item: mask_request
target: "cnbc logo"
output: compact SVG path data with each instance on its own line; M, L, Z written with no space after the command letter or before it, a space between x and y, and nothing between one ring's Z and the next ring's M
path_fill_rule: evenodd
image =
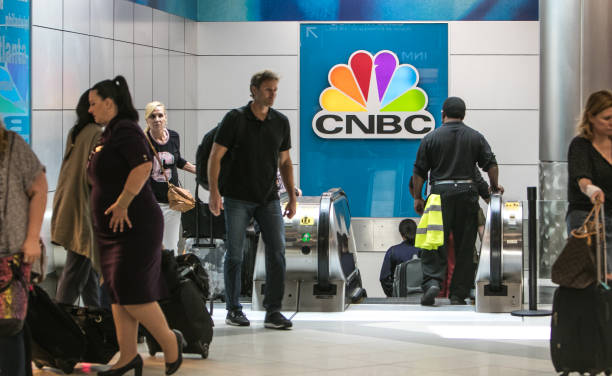
M434 117L426 110L428 99L426 92L417 86L419 79L419 74L416 68L408 64L400 64L396 54L385 49L372 56L368 51L358 50L349 57L349 64L337 64L329 71L328 79L331 86L321 92L319 100L322 109L313 117L312 126L314 131L320 138L347 139L420 139L435 128Z

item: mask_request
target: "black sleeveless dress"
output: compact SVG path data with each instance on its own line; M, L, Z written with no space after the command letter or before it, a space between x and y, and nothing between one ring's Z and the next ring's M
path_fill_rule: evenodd
M109 228L110 216L103 213L114 203L121 192L131 170L141 164L152 160L151 152L141 128L131 120L114 118L106 127L101 137L100 145L96 148L89 161L88 174L92 187L91 196L92 218L94 230L99 247L102 274L107 285L112 303L124 305L149 303L163 298L167 295L166 285L161 276L161 256L163 232L163 217L148 180L128 208L128 214L133 228L124 227L124 231L115 233Z

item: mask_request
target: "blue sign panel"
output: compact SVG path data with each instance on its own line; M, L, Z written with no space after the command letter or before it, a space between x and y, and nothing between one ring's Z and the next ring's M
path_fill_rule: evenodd
M29 143L30 139L30 2L26 0L0 0L0 113L7 128L18 133Z
M227 0L221 1L199 0L198 7L198 21L216 22L221 21L382 21L442 21L465 20L508 21L519 20L538 20L538 0L382 0Z
M448 24L423 24L302 24L300 32L300 185L305 195L318 195L332 187L342 187L350 198L352 215L358 217L416 217L408 187L420 139L441 123L441 107L448 93Z
M197 20L198 0L127 0L139 4L144 5L153 8L169 13L185 18L188 18L193 20Z

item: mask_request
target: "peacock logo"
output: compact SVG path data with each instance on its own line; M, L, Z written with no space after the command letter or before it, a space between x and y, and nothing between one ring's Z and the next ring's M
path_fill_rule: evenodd
M380 138L398 138L415 139L422 138L434 129L435 123L433 116L425 110L429 101L426 92L417 86L419 79L418 69L409 64L399 64L399 60L393 52L387 50L379 51L374 57L368 51L358 50L349 57L349 64L337 64L329 71L328 78L330 86L321 93L319 100L322 110L315 115L312 124L314 132L321 138Z

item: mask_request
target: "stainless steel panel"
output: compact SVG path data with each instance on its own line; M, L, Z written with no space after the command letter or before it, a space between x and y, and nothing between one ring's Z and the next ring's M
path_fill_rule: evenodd
M89 51L89 36L73 33L63 33L63 105L64 109L75 109L79 99L83 92L88 89L90 80L89 76L90 70L90 57L87 51Z
M197 52L198 22L189 19L185 19L185 52L191 54L197 54Z
M41 26L56 29L62 29L63 23L63 0L32 0L32 26Z
M181 17L173 15L169 15L169 49L173 51L184 52L185 50L185 19Z
M81 33L84 34L89 34L90 30L89 28L90 24L90 0L63 0L63 30Z
M62 95L58 95L58 88L62 88L62 32L60 31L34 26L32 29L32 109L56 109L58 110L62 108Z
M197 106L197 98L198 94L197 79L197 56L185 55L185 99L184 105L186 109L195 109Z
M509 312L520 308L522 304L523 262L523 211L521 202L504 202L501 207L502 231L501 237L502 265L502 285L507 288L507 294L500 296L485 295L485 286L490 284L491 232L491 206L488 210L485 231L480 252L480 258L476 278L476 312Z
M373 235L373 219L369 218L353 218L352 225L354 232L356 247L359 252L366 251L371 251L378 250L374 248Z
M130 92L133 98L134 76L134 44L129 43L114 41L114 75L123 75L127 81Z
M158 10L153 8L153 47L168 49L169 41L169 14Z
M134 55L135 77L134 87L132 88L132 92L134 99L134 106L139 109L144 109L147 103L151 102L153 98L153 55L152 47L142 46L134 44Z
M113 38L114 26L114 7L113 1L105 0L90 0L90 35L107 38Z
M583 33L582 42L582 102L583 104L591 93L603 89L610 90L612 87L612 71L610 64L612 61L612 41L609 36L612 35L612 1L608 0L585 0L583 3L583 12L582 29Z
M148 46L153 46L153 9L149 7L138 4L134 4L134 43L140 44Z
M112 40L95 37L90 37L90 86L94 86L97 82L114 77L114 66L108 62L115 60L114 59L114 45Z
M185 109L185 57L184 53L170 52L169 57L169 84L170 94L169 103L167 103L168 108L177 109Z
M34 110L32 113L32 148L41 163L45 165L49 191L55 191L62 159L62 152L64 140L62 138L63 134L62 129L63 126L62 111L38 111Z
M169 106L169 54L168 50L153 48L153 99L161 102Z
M124 0L115 0L114 15L114 39L132 43L134 40L134 3Z
M581 37L582 33L581 14L581 0L540 0L540 132L540 161L567 161L567 147L574 133L574 127L575 121L579 116L581 108Z
M399 232L399 223L405 218L372 218L373 224L373 249L359 249L359 251L369 251L373 250L385 252L392 246L402 242L401 236ZM415 222L418 223L418 217Z

